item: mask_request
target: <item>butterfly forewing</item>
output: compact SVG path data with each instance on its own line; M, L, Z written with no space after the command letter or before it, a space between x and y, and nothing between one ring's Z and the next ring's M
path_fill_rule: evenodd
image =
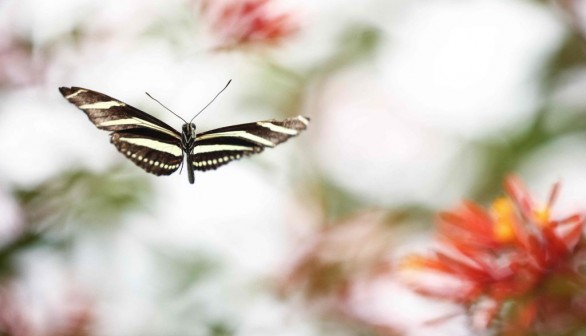
M86 113L86 114L95 126L101 129L111 131L117 131L141 128L151 130L156 134L163 133L180 141L180 134L167 124L134 107L101 93L87 89L76 87L61 87L59 90L66 99Z
M268 120L225 127L198 134L195 143L193 150L191 151L193 168L202 171L215 169L234 160L250 155L262 152L267 147L273 147L300 133L302 131L306 129L310 119L299 115L298 117L286 119L282 121L272 120Z

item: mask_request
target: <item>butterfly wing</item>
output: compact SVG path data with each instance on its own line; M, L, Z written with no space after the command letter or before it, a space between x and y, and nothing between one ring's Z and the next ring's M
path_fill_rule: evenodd
M141 129L134 129L126 131L116 131L111 134L111 141L119 151L138 166L146 171L155 175L169 175L176 171L180 165L183 158L183 153L181 148L177 143L161 137L152 137L149 133Z
M61 87L59 89L62 95L70 102L86 113L91 122L99 129L111 131L111 141L119 151L137 165L146 171L156 175L168 175L177 170L183 157L180 134L167 124L127 104L101 93L87 89L76 87Z
M243 157L262 152L266 147L271 148L297 135L302 131L306 129L309 122L309 118L300 116L279 121L275 120L268 120L225 127L198 134L191 152L192 165L195 170L203 171L215 169L232 161Z

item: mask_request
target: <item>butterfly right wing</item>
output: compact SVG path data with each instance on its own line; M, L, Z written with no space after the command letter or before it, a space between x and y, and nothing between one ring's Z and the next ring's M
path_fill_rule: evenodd
M111 141L122 154L147 172L157 175L168 175L177 170L183 158L183 152L181 148L181 135L167 124L148 114L127 104L101 93L92 90L76 87L61 87L59 89L62 95L70 102L86 113L91 122L99 129L111 131Z
M272 148L280 144L297 135L306 129L309 123L309 118L302 116L299 116L282 120L267 120L224 127L201 133L197 135L191 154L193 169L201 171L212 170L238 159L262 152L266 148Z

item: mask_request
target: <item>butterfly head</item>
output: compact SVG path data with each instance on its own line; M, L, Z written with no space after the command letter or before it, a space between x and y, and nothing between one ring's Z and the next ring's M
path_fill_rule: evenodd
M193 123L186 123L182 126L182 130L183 136L186 140L190 140L195 138L196 134L196 125Z

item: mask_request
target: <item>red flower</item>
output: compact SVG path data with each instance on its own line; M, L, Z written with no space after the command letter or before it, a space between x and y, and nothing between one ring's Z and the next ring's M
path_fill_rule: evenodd
M306 245L285 277L282 288L284 292L290 292L300 288L308 298L315 300L320 298L333 297L337 300L344 300L347 290L356 279L375 277L379 274L388 272L389 263L386 259L393 232L385 222L384 213L376 211L369 211L352 216L345 220L325 227L317 232L310 238L306 238Z
M561 327L551 325L557 319L574 323L565 327L570 328L586 317L586 306L577 304L586 298L586 279L581 273L579 268L582 257L586 251L583 236L584 216L575 214L559 220L551 218L551 210L559 189L558 183L553 187L548 202L541 206L535 203L517 178L511 177L505 182L508 196L495 200L490 209L486 210L470 202L464 203L458 210L441 214L439 220L439 233L440 247L430 256L407 256L402 268L409 277L409 285L425 295L444 298L461 303L470 309L474 324L478 327L490 326L495 319L500 318L503 333L517 334L530 331L537 332ZM440 275L440 281L432 288L429 275ZM582 327L586 327L586 323L582 322Z
M201 7L201 11L208 20L213 31L221 40L217 49L230 49L235 47L248 45L271 44L277 44L293 34L298 30L298 26L294 21L291 15L287 13L275 13L271 0L228 0L218 1L204 0Z

